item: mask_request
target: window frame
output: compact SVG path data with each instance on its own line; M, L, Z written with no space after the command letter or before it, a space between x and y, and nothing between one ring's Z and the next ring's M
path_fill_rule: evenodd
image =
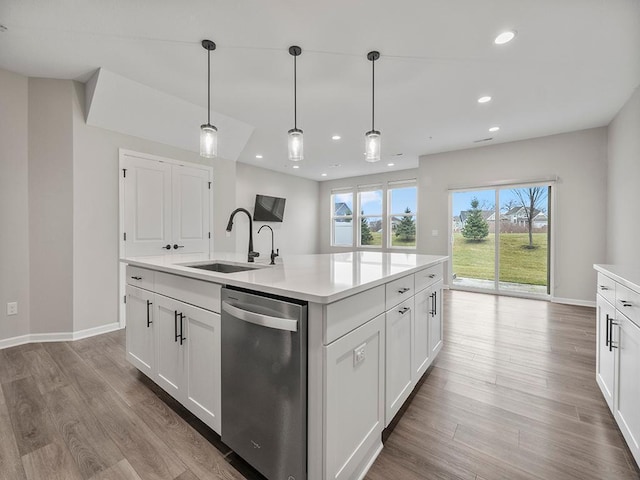
M350 248L354 248L354 240L353 233L355 229L353 228L355 219L352 209L352 215L335 215L335 204L334 197L337 195L351 194L351 202L352 206L355 205L354 193L352 189L337 189L331 191L330 197L331 207L331 214L330 218L331 226L330 230L331 230L330 246L333 247ZM350 218L352 227L351 244L335 244L335 221L341 219L346 220Z
M373 249L375 250L384 248L385 224L385 201L386 197L385 186L384 184L374 184L372 185L361 185L356 188L357 208L356 214L357 233L356 244L358 248L369 249ZM362 237L361 230L363 218L380 218L382 231L379 245L362 245L361 241ZM361 193L376 192L380 191L382 197L381 202L381 210L380 214L361 214L362 208Z
M394 182L388 182L386 195L388 203L387 208L388 213L387 226L387 241L389 249L412 250L416 250L418 242L418 214L419 196L417 180L406 180ZM414 246L401 246L393 245L393 237L394 232L392 227L393 217L403 217L405 216L410 216L414 218L415 232ZM415 188L415 195L416 211L408 214L404 212L400 213L395 213L391 211L391 207L393 195L393 190L403 189L404 188Z

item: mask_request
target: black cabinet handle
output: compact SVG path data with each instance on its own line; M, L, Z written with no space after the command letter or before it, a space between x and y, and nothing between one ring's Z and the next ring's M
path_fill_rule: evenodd
M633 304L625 300L620 300L620 303L621 301L623 307L631 307L632 305Z
M169 250L171 249L171 245L169 244L166 245L160 248L164 249Z
M186 338L183 334L184 322L185 314L184 316L181 312L180 315L180 345L182 345L184 340L186 340Z
M429 274L428 277L432 279L435 278L436 275L434 274Z
M174 249L183 248L184 248L184 245L182 245L174 244L173 247Z
M437 299L437 291L434 291L433 296L434 294L434 315L432 316L436 316L438 312L437 311L437 304L438 306Z
M613 345L613 326L618 324L616 324L613 320L615 319L611 318L609 320L609 351L611 352L613 348L618 348L618 347Z
M142 277L138 276L132 276L131 278L135 280L142 280Z
M178 335L178 329L177 325L178 319L178 312L176 309L174 312L174 333L175 335L174 342L177 342L178 338L180 338L180 335Z
M407 287L404 287L400 289L399 288L398 293L403 294L409 291L411 289Z
M436 313L437 313L436 308L436 292L434 292L429 296L431 300L431 309L429 313L430 313L432 317L435 317Z
M606 339L605 346L609 346L610 344L610 323L611 319L607 313L606 315Z
M609 290L609 288L608 287L604 285L600 285L600 290L607 291L605 290Z
M149 326L153 323L151 319L150 318L150 307L152 304L153 303L148 300L146 301L147 305L147 327L151 327Z
M399 314L403 315L411 309L409 307L405 307L398 311Z

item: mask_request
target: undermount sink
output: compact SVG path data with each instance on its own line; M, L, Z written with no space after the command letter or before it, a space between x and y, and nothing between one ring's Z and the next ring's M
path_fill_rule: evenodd
M199 264L184 265L188 267L194 268L216 272L221 273L233 273L245 271L254 270L261 268L262 267L255 266L241 265L228 263L218 262L211 263Z

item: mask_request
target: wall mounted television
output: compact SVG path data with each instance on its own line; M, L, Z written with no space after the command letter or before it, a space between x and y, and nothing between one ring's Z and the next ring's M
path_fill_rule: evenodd
M286 199L284 198L270 196L257 194L256 197L253 218L254 221L282 222L284 217L284 211Z

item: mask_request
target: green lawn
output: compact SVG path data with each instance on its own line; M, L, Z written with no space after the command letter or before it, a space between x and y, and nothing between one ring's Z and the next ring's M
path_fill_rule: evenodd
M398 238L393 235L392 240L392 247L415 247L415 239L410 240L406 240ZM381 238L382 232L371 232L373 239L370 245L373 246L382 246L382 240Z
M500 281L534 285L547 285L547 233L533 233L534 249L522 248L528 245L528 233L502 233L500 237ZM453 272L459 277L491 280L495 279L494 270L495 234L490 234L483 242L469 242L459 233L455 233L453 249Z

